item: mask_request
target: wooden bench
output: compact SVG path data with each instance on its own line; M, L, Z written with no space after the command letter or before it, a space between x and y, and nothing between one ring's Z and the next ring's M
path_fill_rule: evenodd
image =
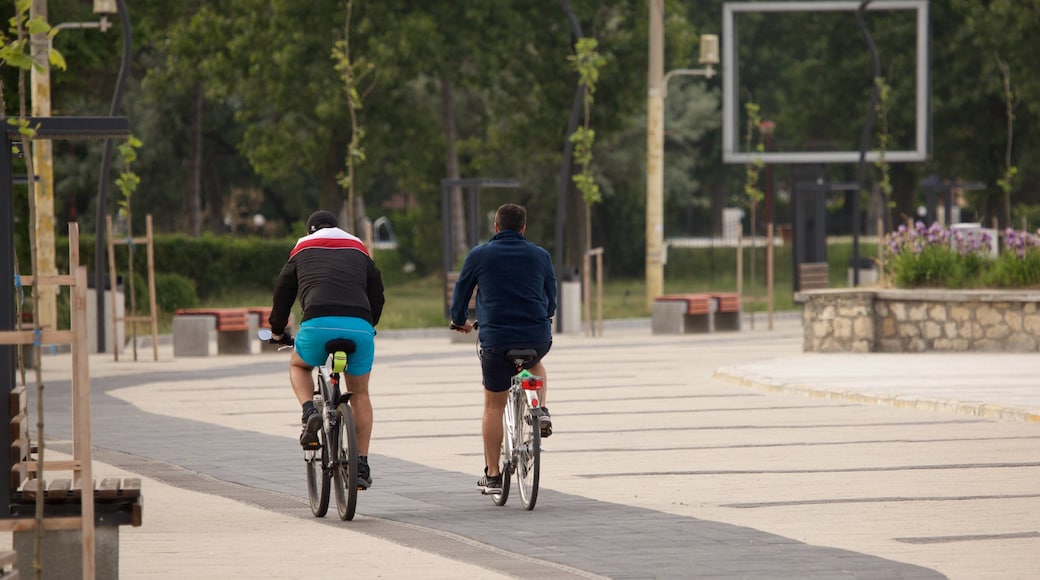
M797 289L800 291L820 289L828 288L829 284L828 262L807 262L799 264L798 269L799 284Z
M216 338L216 354L251 354L254 349L256 325L248 308L193 308L177 310L173 320L174 346L174 356L207 356L211 354L210 346L214 334Z
M255 322L258 328L270 328L269 320L272 309L271 307L247 307L246 309L248 314L255 317Z
M652 307L652 333L657 334L678 334L711 332L713 328L713 314L716 308L716 302L710 294L686 294L664 295L656 298Z
M738 331L741 329L742 303L740 295L736 293L712 293L711 296L716 302L716 308L713 314L713 330Z
M247 311L252 319L255 329L266 328L270 328L269 318L273 307L247 307ZM260 342L260 352L277 352L281 345ZM290 313L289 322L285 330L291 333L293 328L293 315Z
M37 496L42 493L45 517L70 517L80 515L83 491L79 483L67 478L56 478L51 480L27 479L12 497L12 513L17 517L34 517ZM137 477L108 477L92 481L94 500L96 525L129 525L137 528L142 524L141 479Z
M735 293L694 293L665 295L656 298L652 307L652 333L659 334L705 333L719 330L740 330L742 308L740 296Z

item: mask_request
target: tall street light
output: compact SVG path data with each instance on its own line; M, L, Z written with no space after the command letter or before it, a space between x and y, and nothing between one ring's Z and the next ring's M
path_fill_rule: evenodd
M667 83L673 76L694 75L710 78L716 74L713 65L719 64L718 37L714 35L701 35L699 63L706 65L703 69L676 69L664 75L664 0L651 0L649 18L649 81L648 85L646 231L646 309L651 310L655 298L663 294L665 254L663 231L663 174L664 140L664 106L667 93Z
M34 206L36 210L35 231L31 234L36 238L38 271L40 275L56 275L53 151L51 140L39 140L32 143L32 164L36 175L29 181L30 195L34 195ZM32 35L32 57L35 63L30 75L31 103L31 116L36 117L50 117L52 113L51 98L50 65L51 36L46 31ZM34 313L40 326L53 329L57 328L56 287L40 286L40 312ZM99 22L62 23L53 27L55 31L65 29L99 28L103 33L111 25L103 15ZM33 0L30 6L30 14L46 21L48 17L48 0ZM115 13L114 0L94 0L94 12L100 14Z

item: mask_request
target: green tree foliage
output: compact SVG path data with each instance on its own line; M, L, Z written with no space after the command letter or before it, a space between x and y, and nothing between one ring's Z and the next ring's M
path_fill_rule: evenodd
M294 0L151 0L129 3L134 39L133 65L122 112L131 119L133 133L144 142L134 167L141 180L135 199L135 221L152 212L160 231L183 230L188 224L190 192L197 179L202 213L210 231L221 230L224 218L245 211L261 213L284 234L317 206L339 207L347 192L338 181L354 134L333 49L344 37L347 0L313 0L304 11ZM440 182L446 175L445 104L453 105L459 173L462 177L518 178L521 190L484 190L477 216L508 200L526 204L531 214L530 237L552 248L560 171L576 78L567 60L576 39L559 3L528 0L493 2L431 2L427 0L353 0L350 58L372 64L364 102L365 169L355 183L370 215L391 215L405 256L429 272L438 267L440 247ZM999 61L1006 63L1019 105L1015 112L1012 207L1040 202L1040 78L1029 74L1040 47L1031 37L1040 16L1040 0L954 0L931 3L932 160L917 164L890 164L894 224L924 201L919 182L927 175L985 183L987 190L972 194L965 218L987 221L1003 212L1007 141L1005 94ZM873 82L870 56L851 16L836 26L833 13L740 18L741 105L754 101L776 122L776 148L856 149ZM647 5L643 0L571 0L572 11L604 60L596 86L595 180L604 200L593 209L593 244L605 246L608 269L635 275L642 271L646 141ZM666 102L665 235L709 234L730 194L742 191L744 167L721 164L719 79L675 78ZM55 115L107 115L120 58L119 23L111 31L67 30L54 37L55 47L69 59L70 69L52 74ZM888 89L888 151L909 148L913 141L913 17L870 11L866 20L877 43ZM90 141L55 143L56 213L81 220L81 229L92 231L101 146ZM720 32L722 3L712 0L666 1L666 70L695 66L698 35ZM51 22L96 21L88 3L76 0L49 0ZM827 167L829 179L849 180L851 167ZM567 232L580 232L581 213L567 211ZM4 96L11 104L15 77L4 71ZM246 194L256 201L245 210L236 200ZM13 4L0 5L0 17L13 16ZM445 102L444 84L452 88L450 103Z

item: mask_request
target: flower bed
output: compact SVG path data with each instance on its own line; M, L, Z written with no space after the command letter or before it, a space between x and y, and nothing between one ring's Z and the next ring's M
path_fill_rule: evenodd
M804 352L914 352L939 351L1040 352L1040 291L856 289L809 290L795 295L795 301L803 304Z
M888 238L885 260L887 279L898 288L863 288L809 291L795 294L795 301L803 304L804 351L810 352L903 352L948 351L1040 352L1040 234L1005 230L1000 248L993 234L980 228L949 230L936 223L927 228L919 221L910 227L902 226Z

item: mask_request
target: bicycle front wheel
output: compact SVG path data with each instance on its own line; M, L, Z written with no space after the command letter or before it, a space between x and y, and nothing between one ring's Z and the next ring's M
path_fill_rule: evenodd
M520 434L515 467L522 505L525 510L532 510L535 506L539 488L540 466L540 418L532 415L531 408L525 403L518 426Z
M304 452L307 471L307 488L310 507L315 517L324 517L327 512L330 496L330 482L331 476L329 451L324 430L320 428L317 433L320 446L318 450L309 450Z
M337 406L335 414L336 418L335 442L334 475L338 514L341 520L347 521L352 520L355 514L357 501L358 459L358 450L354 419L349 404L342 403Z

